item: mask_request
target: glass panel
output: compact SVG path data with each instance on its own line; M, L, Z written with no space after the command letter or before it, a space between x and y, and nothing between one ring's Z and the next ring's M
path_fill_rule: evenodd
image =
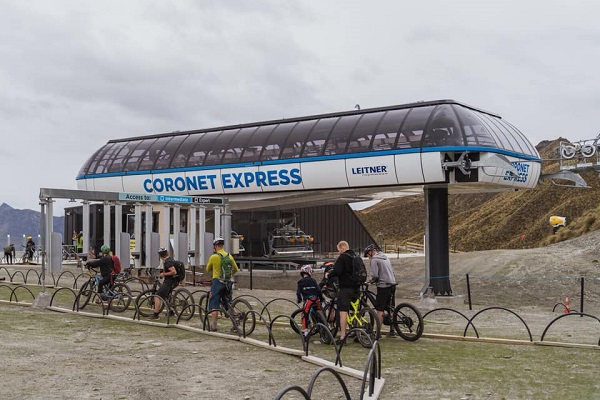
M232 163L236 163L241 161L241 157L246 147L253 135L256 131L258 127L246 127L248 128L243 128L236 133L231 141L230 141L228 150L226 149L221 163L225 164Z
M106 172L122 172L125 164L128 158L128 156L141 142L141 140L133 140L126 142L122 142L122 145L118 151L114 153L113 159L111 163L107 166Z
M175 155L180 156L179 160L184 166L187 155L186 153L185 157L181 157L179 152L181 144L190 136L188 135L179 135L171 138L166 144L162 150L161 155L157 159L152 169L158 170L163 169L168 169L170 164L172 160L175 160Z
M515 149L519 149L517 150L524 154L531 154L530 148L530 144L518 130L504 120L497 118L494 120L499 127L500 125L503 129L512 139L511 141L515 143Z
M290 134L287 140L280 156L280 159L295 158L300 157L302 148L309 134L316 124L317 120L308 120L304 121L300 121Z
M501 120L502 122L513 130L516 137L520 137L522 142L524 143L524 149L527 149L525 154L528 154L537 157L539 157L539 153L533 144L527 139L525 135L509 122L505 120Z
M331 133L326 141L324 155L334 154L344 154L353 130L363 115L351 115L347 116L341 117L331 132Z
M411 147L420 147L420 143L423 131L431 113L435 107L433 106L428 106L424 107L416 107L411 109L404 122L401 128L401 132L408 142Z
M326 141L330 134L332 129L340 118L335 117L333 118L327 118L318 120L314 128L305 142L302 152L302 157L318 156L323 154L324 146Z
M103 159L105 160L113 154L114 150L118 145L115 143L108 143L103 147L98 150L86 163L82 168L79 175L89 174L93 174L99 164Z
M164 153L162 149L168 141L169 141L174 137L170 136L163 137L157 138L148 148L144 154L142 154L140 161L138 165L134 170L142 171L143 170L151 170L159 157L164 156Z
M470 110L458 105L453 105L453 109L457 115L464 132L467 146L475 146L498 147L497 143L494 137L481 122Z
M375 113L363 114L362 117L356 125L347 146L346 153L365 152L369 150L369 147L379 122L385 114L385 112L379 112Z
M436 107L433 113L422 142L423 147L430 147L451 146L464 145L465 143L461 129L459 127L459 123L455 113L454 113L450 104L443 104Z
M515 151L509 139L504 132L503 132L491 122L487 115L482 113L473 111L473 114L479 118L483 125L485 125L488 131L493 133L493 134L498 141L496 142L500 144L499 148L506 149L504 150Z
M123 171L135 171L141 160L143 155L144 155L156 140L157 139L144 139L140 141L140 142L133 151L126 156L125 164L123 167Z
M204 160L204 165L216 165L220 164L224 154L229 148L230 143L234 137L240 130L238 129L234 129L232 130L228 130L222 131L220 135L216 137L216 138L210 147L203 146L204 150L209 150L209 152ZM238 152L237 156L238 160L240 155Z
M389 150L395 148L395 143L398 141L401 145L397 148L411 147L404 144L408 143L407 140L404 136L398 134L404 121L409 113L411 109L400 109L398 110L391 110L386 112L377 128L377 132L373 136L372 141L370 146L372 151ZM419 146L417 142L417 147Z
M297 122L288 123L280 124L274 129L265 142L263 150L259 160L274 160L279 159L280 154L283 147L287 139L290 134L298 124Z
M273 132L277 125L267 125L258 127L252 135L250 139L247 143L244 151L241 158L241 162L251 162L258 161L269 136Z
M223 131L210 131L212 132L201 133L197 135L193 134L183 143L179 150L181 152L184 147L194 147L190 152L189 157L184 166L191 167L204 165L204 161L209 151L211 151L213 144L222 132Z

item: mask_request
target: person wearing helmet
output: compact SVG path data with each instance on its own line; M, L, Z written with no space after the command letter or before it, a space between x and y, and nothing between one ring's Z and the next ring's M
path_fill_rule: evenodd
M383 313L386 308L395 298L395 288L397 284L391 262L385 254L379 251L379 249L376 245L372 244L365 248L364 256L370 258L370 266L371 278L370 283L375 283L377 287L375 306L380 323L383 325ZM387 336L394 336L393 328L390 326L390 332Z
M176 261L169 255L168 249L161 247L157 250L161 260L162 269L159 275L160 278L164 278L164 280L160 287L157 291L154 300L154 314L147 319L158 319L159 317L161 303L161 299L167 299L172 290L179 284L176 276L177 272L174 262Z
M238 267L233 257L223 249L225 241L222 237L216 237L213 242L214 253L210 256L205 269L206 273L212 273L211 286L211 290L209 294L209 311L211 314L211 322L209 327L210 331L217 331L218 311L222 302L225 309L228 309L232 299L232 289L233 285L232 278L234 274L238 272ZM234 326L231 330L237 332Z
M35 249L35 243L32 238L32 236L27 236L27 240L25 248L25 251L27 255L27 258L28 262L31 262L33 258Z
M113 261L111 257L111 250L109 245L105 244L101 246L101 256L94 260L89 260L85 265L89 268L99 268L102 278L99 283L97 289L98 294L102 300L107 300L103 293L105 287L111 283L111 274L114 268Z
M311 265L305 265L300 268L301 279L297 283L297 289L296 294L298 303L303 302L302 307L302 330L305 337L308 335L308 330L309 314L311 309L320 310L321 308L321 302L324 301L322 292L320 287L312 276L313 270Z

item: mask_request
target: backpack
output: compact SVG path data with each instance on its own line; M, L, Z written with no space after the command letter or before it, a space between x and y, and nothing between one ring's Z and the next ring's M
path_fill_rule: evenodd
M175 277L180 282L184 280L186 275L185 267L183 263L181 261L173 260L173 264L176 269L177 273Z
M233 263L231 258L229 254L223 255L217 252L216 254L218 254L221 259L220 266L220 272L219 279L222 280L228 280L232 277L233 273Z
M367 271L364 263L361 257L357 255L352 257L352 272L350 278L351 282L357 285L360 285L366 282L367 278Z
M113 264L113 273L117 274L121 272L122 268L121 267L120 259L116 256L111 256L111 257Z

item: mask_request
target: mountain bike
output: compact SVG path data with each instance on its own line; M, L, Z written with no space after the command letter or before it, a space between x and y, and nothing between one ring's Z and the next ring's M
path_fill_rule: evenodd
M335 335L329 328L329 324L322 309L317 309L317 304L313 303L309 310L309 313L307 323L308 337L318 333L320 341L324 344L331 344L332 340ZM302 324L303 308L299 308L291 314L290 326L295 332L301 335ZM329 330L329 332L325 331Z
M93 295L97 295L96 303L100 304L104 301L108 301L109 310L116 312L123 312L128 309L132 299L130 287L123 283L110 283L104 286L102 293L98 295L98 287L102 277L98 272L95 267L90 267L88 268L95 273L81 286L77 299L79 311L85 308L89 303Z
M416 341L421 337L424 329L422 316L420 312L416 307L409 303L401 303L395 306L395 284L392 291L390 302L383 311L383 325L390 326L390 332L395 332L406 341ZM361 294L360 301L362 307L375 307L376 293L368 289L370 284L366 283L361 285ZM378 329L378 337L380 333Z
M256 315L252 312L253 308L248 301L242 298L234 298L229 305L225 304L224 299L225 296L221 296L219 314L220 314L219 318L225 317L231 321L233 325L231 329L232 333L235 333L249 335L253 332L256 326ZM202 295L199 300L200 318L202 320L204 327L210 329L210 321L209 298L210 292Z
M166 306L170 315L178 316L180 320L188 320L192 318L194 314L193 308L187 306L193 303L193 298L190 292L186 289L182 287L175 287L170 293L167 298L160 302L159 314L163 311ZM135 300L139 314L144 317L151 317L154 313L154 300L158 297L156 294L161 284L161 281L158 274L159 270L157 268L153 268L150 273L154 280L151 288L141 292Z

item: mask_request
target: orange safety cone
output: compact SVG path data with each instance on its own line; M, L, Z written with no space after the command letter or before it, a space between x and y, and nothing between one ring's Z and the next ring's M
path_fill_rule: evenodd
M566 314L570 313L570 308L569 297L567 293L565 296L565 301L564 305L565 305L564 313Z

